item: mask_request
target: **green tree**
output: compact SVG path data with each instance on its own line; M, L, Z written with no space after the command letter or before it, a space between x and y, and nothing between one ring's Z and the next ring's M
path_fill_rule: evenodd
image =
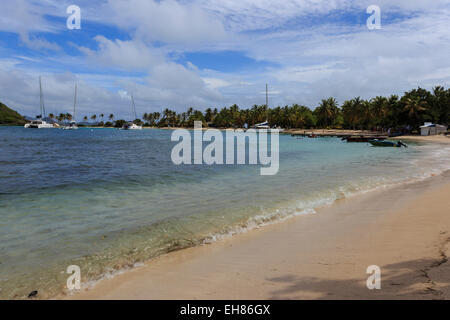
M407 114L408 118L408 124L412 125L412 126L418 128L421 123L421 117L423 113L427 110L427 103L424 99L423 101L419 96L414 96L410 97L406 97L404 100L404 110Z
M331 97L327 99L323 99L318 107L316 108L315 113L317 117L318 124L319 124L326 127L333 126L335 123L338 117L339 113L339 109L337 105L337 101L333 98Z

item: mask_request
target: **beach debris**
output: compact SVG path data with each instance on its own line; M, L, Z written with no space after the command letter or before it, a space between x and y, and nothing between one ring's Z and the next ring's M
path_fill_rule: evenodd
M39 291L35 290L31 292L30 292L28 296L28 298L35 298L37 296L38 292Z

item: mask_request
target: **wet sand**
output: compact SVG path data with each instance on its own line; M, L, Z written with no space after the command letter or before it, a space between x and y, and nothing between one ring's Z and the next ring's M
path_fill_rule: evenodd
M59 297L73 299L446 299L450 298L450 262L446 261L450 253L450 171L417 183L412 183L341 200L329 207L320 209L314 214L299 216L209 245L187 249L161 256L143 266L97 283L94 287L71 296ZM366 286L367 277L366 270L369 265L378 265L381 269L381 290L369 290Z

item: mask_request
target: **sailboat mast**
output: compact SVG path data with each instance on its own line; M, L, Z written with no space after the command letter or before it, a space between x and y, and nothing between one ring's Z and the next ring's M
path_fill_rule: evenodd
M73 116L73 121L75 121L76 104L77 98L77 85L76 83L75 88L74 101Z
M41 75L39 78L40 100L40 113L41 119L45 118L45 112L44 101L42 87Z
M266 110L267 108L266 113L266 122L268 122L268 84L266 84Z
M132 110L134 113L135 121L137 118L136 110L135 106L134 99L133 95L131 95L132 103Z

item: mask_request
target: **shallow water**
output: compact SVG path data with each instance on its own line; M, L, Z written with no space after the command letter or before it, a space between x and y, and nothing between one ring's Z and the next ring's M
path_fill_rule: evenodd
M23 298L32 290L38 290L42 298L62 291L68 276L65 272L68 265L80 265L83 282L96 280L109 273L173 250L198 244L298 214L312 213L314 208L354 194L423 178L450 168L449 146L443 145L408 143L410 148L374 148L365 143L346 143L336 138L297 138L286 135L280 135L280 169L276 176L260 176L260 166L250 165L190 165L175 166L170 159L171 150L175 143L170 141L171 130L122 131L113 129L45 130L33 130L16 127L2 127L0 134L0 298Z

